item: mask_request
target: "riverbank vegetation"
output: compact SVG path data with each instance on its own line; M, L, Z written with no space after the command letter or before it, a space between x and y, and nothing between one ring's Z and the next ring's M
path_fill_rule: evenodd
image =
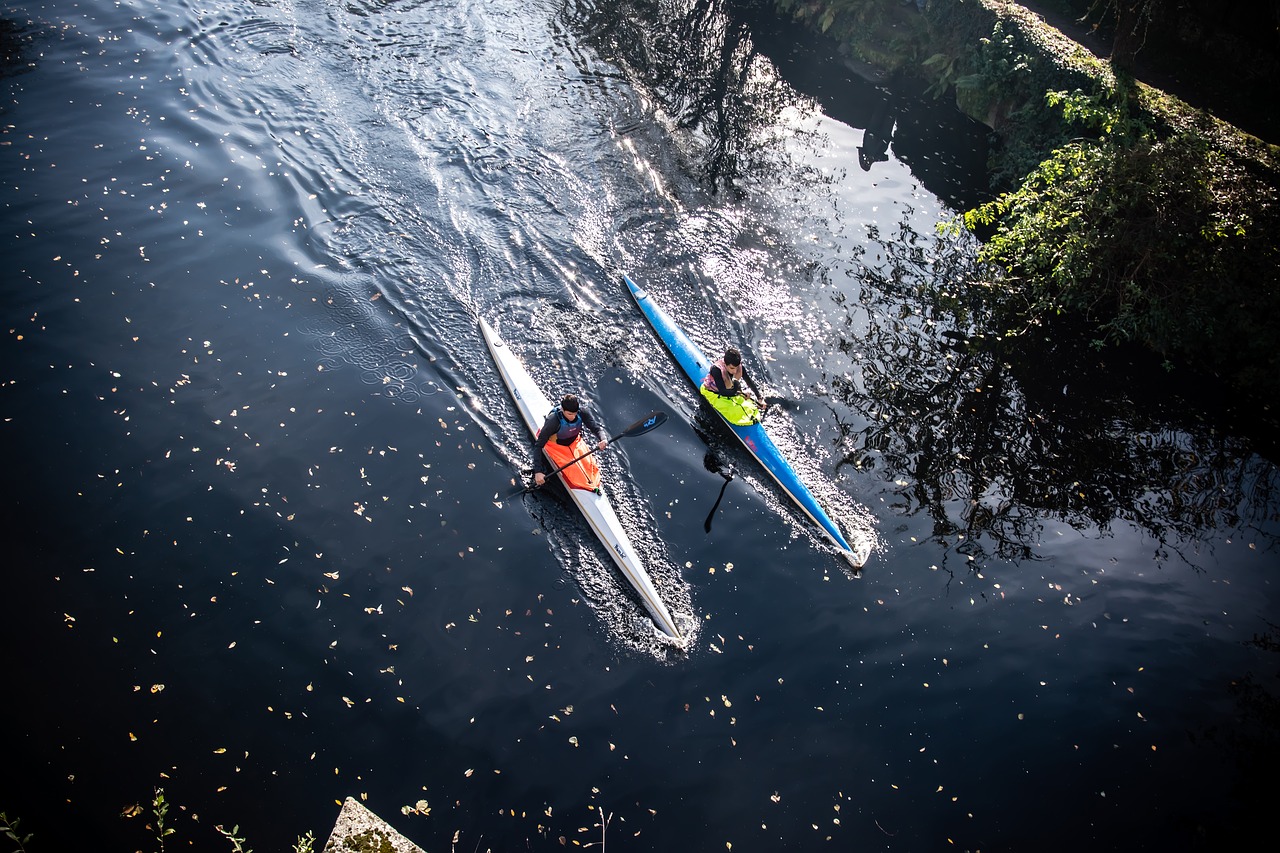
M853 59L924 80L936 97L954 97L960 109L991 127L999 139L990 169L996 199L964 214L953 224L979 233L987 272L968 283L972 293L994 308L1008 336L1048 326L1064 316L1087 322L1097 345L1138 341L1163 356L1167 366L1220 377L1273 417L1280 390L1280 149L1134 78L1131 72L1144 43L1133 39L1134 25L1116 24L1115 65L1097 57L1020 6L995 0L942 0L905 4L898 0L775 0L777 7L835 38ZM1157 8L1142 0L1112 0L1114 11L1144 14L1147 27Z

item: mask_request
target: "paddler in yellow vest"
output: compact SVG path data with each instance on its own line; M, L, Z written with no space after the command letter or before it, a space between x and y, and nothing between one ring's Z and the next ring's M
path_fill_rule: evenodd
M603 434L598 423L588 410L581 405L577 395L569 394L563 397L560 405L548 414L534 442L533 454L534 482L539 487L545 483L548 466L548 454L556 467L569 464L562 473L572 488L595 490L599 488L599 470L594 457L586 456L588 448L581 436L584 425L598 438ZM603 450L609 442L600 439L596 449Z
M700 392L724 417L734 424L745 426L759 421L761 413L767 406L760 391L748 374L742 362L741 353L736 347L730 346L725 352L723 357L713 362L702 382Z

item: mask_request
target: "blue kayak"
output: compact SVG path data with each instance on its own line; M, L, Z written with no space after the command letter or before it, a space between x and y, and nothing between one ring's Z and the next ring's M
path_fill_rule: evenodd
M867 555L856 553L835 524L818 503L760 423L742 426L730 422L722 417L725 423L779 485L822 530L843 556L856 567L862 567ZM657 306L640 286L624 274L624 279L639 307L695 387L700 386L712 362L663 309Z

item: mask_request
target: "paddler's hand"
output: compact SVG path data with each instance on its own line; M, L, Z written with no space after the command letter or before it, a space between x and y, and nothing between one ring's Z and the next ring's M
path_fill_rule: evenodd
M536 472L534 478L535 486L540 487L544 485L546 477L542 472Z
M598 443L597 448L598 450L602 450L606 448L608 443L606 440L602 440Z

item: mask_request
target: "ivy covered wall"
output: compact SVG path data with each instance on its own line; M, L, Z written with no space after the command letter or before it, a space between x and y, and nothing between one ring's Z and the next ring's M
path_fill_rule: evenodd
M1280 412L1280 189L1280 149L1114 69L1019 5L998 0L928 0L923 5L901 0L772 0L779 10L832 37L855 60L926 80L934 96L953 98L963 111L992 128L1000 140L991 164L992 186L1002 195L952 224L983 233L988 278L969 283L975 294L994 305L1010 336L1048 324L1065 314L1094 327L1098 345L1137 340L1164 356L1171 370L1181 365L1220 376L1273 415Z

